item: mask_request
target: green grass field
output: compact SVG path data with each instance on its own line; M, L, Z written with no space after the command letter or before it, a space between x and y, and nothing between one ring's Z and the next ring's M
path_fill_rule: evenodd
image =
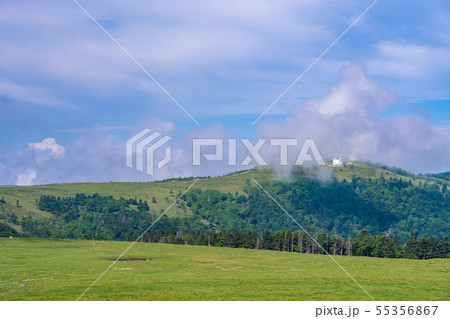
M327 256L268 251L195 246L188 246L146 243L136 243L123 258L143 258L145 261L118 261L81 300L369 300L368 296ZM0 238L0 300L75 300L128 246L129 242L84 241L76 240L12 239ZM377 300L450 300L449 273L450 260L439 259L423 260L385 259L335 256L338 262Z

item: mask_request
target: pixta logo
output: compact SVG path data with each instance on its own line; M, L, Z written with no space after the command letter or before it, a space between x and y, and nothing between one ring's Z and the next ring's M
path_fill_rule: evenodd
M162 136L162 133L155 131L152 132L150 129L146 128L128 139L126 143L126 166L133 168L134 166L139 171L144 172L147 174L153 176L155 163L154 164L155 151L171 140L171 137L167 136ZM166 165L171 159L171 148L170 145L165 148L165 157L156 163L157 169L159 169ZM144 171L144 162L146 162L146 170ZM135 154L135 162L134 159L133 154Z
M259 139L254 143L248 139L197 138L192 138L192 165L197 166L201 165L202 161L222 161L225 165L234 166L248 166L253 162L260 166L268 165L261 152L264 145L274 148L279 153L279 161L278 165L283 166L288 165L288 157L289 150L296 149L295 165L300 166L307 162L315 161L316 165L326 165L313 139L305 139L301 145L297 139L287 138ZM172 138L161 133L146 128L140 132L128 139L126 143L126 165L137 170L153 176L155 172L155 165L158 170L165 166L171 159L171 148L168 144L165 149L165 157L155 163L155 152L169 142ZM238 143L241 143L243 147L238 147ZM244 159L238 162L238 158ZM227 151L225 156L224 147ZM237 154L243 151L243 154Z
M227 161L230 166L238 165L237 160L237 139L228 139L226 140L218 138L193 138L193 155L192 164L196 166L200 165L202 158L208 161L224 161L224 147L228 148L228 156ZM253 143L248 139L240 139L247 154L243 161L239 164L243 166L248 166L253 159L260 167L268 164L261 153L261 149L265 144L268 139L260 139ZM306 161L313 161L312 154L317 165L326 165L313 139L305 139L300 149L297 154L295 165L301 166ZM288 153L289 147L295 147L299 145L298 140L293 138L274 138L269 140L269 145L277 149L279 154L279 165L284 166L288 165ZM202 147L214 147L214 152L206 153L202 152ZM228 145L224 146L225 142Z

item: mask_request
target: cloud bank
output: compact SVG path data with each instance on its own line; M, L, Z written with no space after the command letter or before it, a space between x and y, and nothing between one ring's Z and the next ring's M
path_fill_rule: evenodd
M330 158L337 155L341 155L348 160L353 160L377 162L399 167L415 172L440 171L450 169L450 140L447 128L433 126L427 118L412 114L391 116L381 116L380 111L397 107L405 109L404 103L395 95L391 93L376 82L367 77L364 64L355 63L341 69L342 81L338 84L331 87L327 95L320 99L312 99L292 109L287 119L282 121L267 121L260 126L260 136L271 136L305 138L313 138L317 144L324 157Z

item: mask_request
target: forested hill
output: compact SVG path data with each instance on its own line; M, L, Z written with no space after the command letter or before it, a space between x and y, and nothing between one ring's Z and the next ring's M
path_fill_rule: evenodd
M222 177L201 179L184 195L167 215L156 224L153 229L174 229L178 231L194 231L200 233L229 231L235 229L241 231L253 231L261 235L266 229L274 233L279 230L292 231L298 230L298 226L253 182L254 177L305 229L343 237L356 236L363 230L373 234L397 235L401 242L406 242L412 230L418 237L431 236L442 239L449 235L450 223L450 192L447 181L433 176L419 177L401 170L355 163L342 168L326 168L332 173L330 178L316 178L323 175L316 169L298 169L289 180L277 180L272 172L265 170L254 170L239 172ZM192 183L192 178L150 183L124 183L70 184L24 187L0 187L0 222L5 222L26 235L42 237L111 239L122 240L133 238L163 211L183 191Z
M398 179L384 179L356 178L350 182L345 181L339 182L335 180L324 184L316 180L300 178L292 182L273 181L261 183L265 190L270 194L304 227L309 227L314 230L343 236L356 235L362 230L367 230L373 234L385 233L398 235L401 241L406 241L411 230L423 237L430 235L440 238L448 237L450 226L450 192L446 186L441 188L437 185L424 184L419 186L414 186L411 181L405 181ZM217 191L195 189L184 196L187 205L197 215L212 224L222 231L234 228L242 230L248 229L262 231L266 229L276 231L281 229L294 231L298 228L292 221L258 186L247 186L243 194L224 194Z

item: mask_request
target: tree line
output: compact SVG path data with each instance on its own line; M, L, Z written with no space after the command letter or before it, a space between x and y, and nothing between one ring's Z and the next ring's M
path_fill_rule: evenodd
M157 213L150 212L149 203L140 199L132 198L128 199L122 198L116 199L111 196L77 194L76 196L60 197L49 195L42 195L38 202L38 207L42 210L52 213L53 217L41 218L23 217L19 219L12 214L6 215L8 221L20 225L25 236L48 238L90 239L99 240L133 240L157 218ZM163 216L155 225L155 229L166 229L177 228L187 230L206 231L207 227L199 220L193 216L187 216L183 218Z
M142 241L186 245L192 245L269 250L308 254L321 254L391 258L429 259L434 258L450 258L450 244L447 237L440 241L431 236L417 239L415 232L411 232L409 240L403 245L398 240L398 235L391 238L385 235L370 235L367 231L363 231L356 237L343 238L336 235L331 236L325 233L315 233L311 228L304 231L295 231L291 232L283 230L273 233L267 229L261 234L254 231L241 231L234 229L228 231L200 233L193 231L184 232L180 230L172 229L168 230L156 230L143 236Z

